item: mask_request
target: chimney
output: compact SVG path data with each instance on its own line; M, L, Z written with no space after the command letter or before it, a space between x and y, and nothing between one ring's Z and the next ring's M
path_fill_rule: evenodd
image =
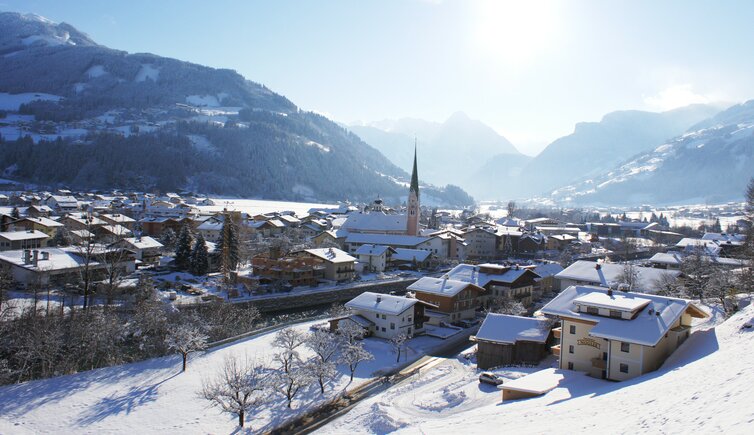
M611 297L613 296L613 291L610 287L607 291L607 295Z
M39 256L39 250L36 250L36 249L32 251L33 256L32 259L33 266L36 267L38 266Z
M598 262L595 266L596 271L597 270L600 270L601 268L601 266Z
M376 301L378 303L380 303L382 299L381 296L377 296Z

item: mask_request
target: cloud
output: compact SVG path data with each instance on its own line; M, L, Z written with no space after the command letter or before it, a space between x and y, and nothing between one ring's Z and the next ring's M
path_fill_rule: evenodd
M686 106L693 104L708 104L715 100L709 95L705 95L694 92L691 84L680 84L671 86L661 91L657 95L644 97L644 103L648 106L654 109L658 109L664 111Z

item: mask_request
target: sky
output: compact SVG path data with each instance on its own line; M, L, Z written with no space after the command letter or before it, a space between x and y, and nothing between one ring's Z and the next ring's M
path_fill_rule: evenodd
M694 103L738 103L754 98L754 61L750 44L754 39L754 1L645 0L525 0L366 0L354 1L134 0L124 1L78 0L0 0L0 10L34 13L73 25L101 44L130 52L147 52L220 68L230 68L288 98L303 109L316 111L342 123L360 123L408 117L440 122L459 110L491 126L525 154L534 155L555 139L571 133L577 122L600 120L607 112L629 109L663 111Z

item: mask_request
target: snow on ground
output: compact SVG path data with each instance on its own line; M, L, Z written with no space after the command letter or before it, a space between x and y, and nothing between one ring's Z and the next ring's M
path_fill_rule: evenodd
M107 72L103 65L92 65L84 74L90 78L96 78L104 75L108 73Z
M754 327L742 328L745 323L754 324L754 306L749 305L718 327L698 330L669 358L660 370L626 382L612 382L586 377L572 377L570 381L542 396L530 399L501 403L501 394L496 389L476 383L477 372L460 360L443 365L403 386L389 390L360 404L349 413L323 429L321 433L385 433L395 431L407 433L487 433L501 431L520 433L677 433L693 431L699 433L750 433L754 424L754 409L751 405L750 387L754 381Z
M37 100L59 101L63 97L55 95L43 93L28 93L12 94L0 92L0 110L13 111L18 111L21 104L25 104Z
M271 364L273 332L191 356L187 372L180 374L180 357L176 355L130 364L84 372L56 378L0 387L0 434L29 433L78 433L82 434L117 433L131 434L196 433L230 433L236 427L237 419L208 406L208 402L197 396L203 378L212 377L227 355L247 356ZM375 356L375 360L363 363L359 366L353 383L349 385L346 367L339 366L340 377L328 387L327 397L331 398L339 394L346 387L351 388L370 378L375 371L397 365L389 342L381 339L364 339L365 347ZM275 395L271 403L259 414L247 419L247 425L257 430L270 430L274 425L322 402L318 386L314 384L293 401L293 410L287 410L284 397ZM429 337L418 337L409 342L409 360L417 359L427 350L443 342ZM295 326L302 331L307 331L314 321Z
M220 104L217 96L211 95L191 95L186 97L186 103L196 106L214 107L218 107Z

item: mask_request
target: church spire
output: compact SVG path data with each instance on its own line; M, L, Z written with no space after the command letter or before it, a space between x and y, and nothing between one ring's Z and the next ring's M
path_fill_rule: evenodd
M417 161L417 152L416 137L415 139L415 151L413 164L413 168L411 178L410 188L410 192L415 192L418 199L419 193L419 184L418 180Z

